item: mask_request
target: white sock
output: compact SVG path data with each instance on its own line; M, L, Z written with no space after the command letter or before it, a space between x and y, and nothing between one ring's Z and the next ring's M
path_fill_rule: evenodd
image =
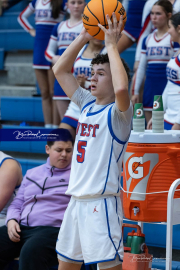
M52 128L52 124L45 124L45 126L43 127L50 129Z
M52 125L52 128L55 129L59 128L59 126L57 125Z

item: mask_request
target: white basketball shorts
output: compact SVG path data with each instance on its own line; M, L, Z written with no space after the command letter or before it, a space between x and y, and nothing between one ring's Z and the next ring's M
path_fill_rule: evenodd
M100 198L80 199L72 196L68 206L66 210L59 234L56 246L56 250L59 255L73 261L79 262L83 262L86 264L99 263L111 261L115 260L116 255L122 263L123 257L122 221L122 209L120 197L112 196Z

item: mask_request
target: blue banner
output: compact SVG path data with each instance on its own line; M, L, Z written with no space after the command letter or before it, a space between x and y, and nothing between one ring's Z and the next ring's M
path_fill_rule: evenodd
M53 129L40 129L32 128L34 129L28 128L19 128L15 129L0 129L0 141L54 141L58 140L59 136L60 136L57 131L57 129L56 128L53 132Z

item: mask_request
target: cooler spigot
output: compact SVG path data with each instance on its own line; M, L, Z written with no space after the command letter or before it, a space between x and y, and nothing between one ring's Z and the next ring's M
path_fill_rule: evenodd
M141 211L140 210L139 207L135 207L131 210L134 210L134 215L135 217L137 213Z

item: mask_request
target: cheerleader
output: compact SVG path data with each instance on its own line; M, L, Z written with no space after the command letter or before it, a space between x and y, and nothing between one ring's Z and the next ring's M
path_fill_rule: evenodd
M144 88L143 99L143 105L145 112L146 121L148 122L151 117L153 104L154 95L160 95L162 94L167 82L166 73L166 67L169 60L172 56L177 49L178 51L179 45L171 41L171 35L167 32L169 28L168 22L172 14L172 5L169 1L165 0L160 0L154 4L151 13L151 19L153 24L156 29L153 33L147 36L143 41L142 49L141 54L140 63L138 67L135 83L134 92L132 99L133 104L139 102L139 90L144 76L146 71L146 79ZM145 68L147 64L147 69Z
M170 60L168 63L166 70L168 82L163 93L163 104L165 113L164 116L164 129L168 130L173 129L180 129L180 48L176 53ZM169 29L168 31L171 36L172 41L176 42L180 44L180 12L171 17L169 24ZM148 124L147 128L150 129L152 128L152 119L151 119Z
M23 28L28 32L29 32L31 36L35 37L34 43L33 60L33 68L34 68L38 84L41 92L43 112L45 125L46 128L51 128L54 121L55 126L58 124L55 118L53 122L52 98L53 94L54 76L51 67L51 62L47 61L44 55L46 50L53 27L59 22L63 20L65 13L65 0L34 0L19 14L18 21ZM30 24L27 19L32 13L36 13L35 14L36 31Z
M150 19L151 10L153 6L157 1L158 0L148 0L144 7L142 17L142 21L141 26L142 26L138 41L138 44L136 50L135 61L138 62L140 61L141 51L143 39L154 30L154 25L152 24L151 17ZM173 13L176 13L180 11L180 1L178 0L168 0L172 3L173 7Z
M85 5L85 0L68 0L67 5L68 10L69 9L70 13L70 17L69 19L54 26L48 45L45 54L46 59L54 64L66 49L72 42L80 33L82 29L83 25L82 20L82 15ZM57 80L55 80L54 87L54 93L53 100L55 100L59 114L61 120L62 120L65 113L69 104L69 99L59 84Z

